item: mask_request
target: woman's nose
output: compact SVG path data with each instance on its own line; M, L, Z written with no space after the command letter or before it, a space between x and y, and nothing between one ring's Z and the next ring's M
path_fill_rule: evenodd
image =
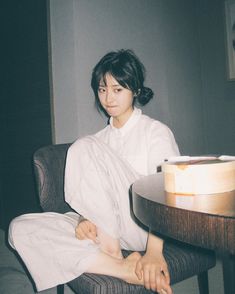
M113 99L113 95L112 91L107 91L106 94L106 100L107 102L111 102Z

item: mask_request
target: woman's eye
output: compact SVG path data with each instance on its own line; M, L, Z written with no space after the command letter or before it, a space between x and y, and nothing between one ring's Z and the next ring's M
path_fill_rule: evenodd
M100 93L104 93L105 92L105 88L99 88L98 91Z
M122 88L117 88L113 91L116 93L117 93L123 90L122 89Z

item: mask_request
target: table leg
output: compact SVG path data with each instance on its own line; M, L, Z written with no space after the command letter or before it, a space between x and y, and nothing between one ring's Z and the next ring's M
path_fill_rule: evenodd
M224 288L224 294L234 294L235 292L235 255L225 255L222 260L223 264L223 270Z

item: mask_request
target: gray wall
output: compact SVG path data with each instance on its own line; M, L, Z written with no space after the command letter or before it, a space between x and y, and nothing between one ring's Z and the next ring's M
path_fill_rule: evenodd
M90 88L90 75L93 67L99 59L108 51L123 48L132 48L143 62L147 70L147 84L156 93L153 101L142 109L145 113L168 124L173 131L183 154L216 153L235 153L235 87L234 82L226 82L223 6L223 0L146 0L67 0L50 0L51 41L54 115L55 121L55 142L60 143L73 141L78 137L96 132L105 125L107 119L100 116L94 107L93 95Z
M206 147L209 152L220 154L235 154L235 81L228 81L226 46L225 43L226 38L224 12L224 0L199 0L199 14L198 21L200 36L201 68L202 83L204 107L204 120L205 126L204 131L205 133Z

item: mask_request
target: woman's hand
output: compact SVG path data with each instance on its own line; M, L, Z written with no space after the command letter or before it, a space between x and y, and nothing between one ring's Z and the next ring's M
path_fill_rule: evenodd
M146 254L137 262L135 271L137 276L140 280L143 279L144 285L147 289L150 289L157 292L161 294L172 294L172 290L170 286L170 278L168 270L167 264L163 255L163 245L164 241L160 238L158 236L154 235L149 231L146 250Z
M149 253L147 252L137 263L135 272L136 272L137 277L144 280L144 285L146 289L150 289L157 292L161 294L172 294L172 290L170 286L170 278L166 262L164 256L162 255L163 254L158 252L154 253Z
M99 243L97 237L97 229L96 225L89 221L90 220L82 219L84 220L80 221L75 229L75 236L80 240L90 239L91 240L95 242L95 243Z

